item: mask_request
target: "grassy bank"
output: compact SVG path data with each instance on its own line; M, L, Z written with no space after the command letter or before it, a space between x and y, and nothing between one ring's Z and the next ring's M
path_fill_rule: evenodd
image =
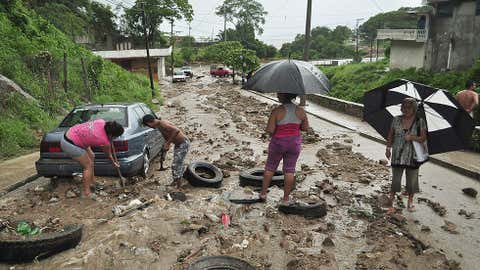
M151 98L148 80L145 76L132 74L112 63L94 55L86 49L74 43L65 35L44 19L39 16L33 11L26 8L18 0L9 0L0 2L0 35L3 39L0 43L0 73L12 80L19 85L28 93L34 97L36 101L31 101L14 92L0 92L0 159L18 155L38 146L41 134L55 126L61 117L74 106L94 102L129 101L139 101L149 103ZM64 64L67 68L67 89L64 88Z

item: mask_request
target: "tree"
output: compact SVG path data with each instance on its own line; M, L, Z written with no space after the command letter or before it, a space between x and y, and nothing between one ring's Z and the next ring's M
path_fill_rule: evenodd
M353 49L351 46L345 45L345 41L350 39L352 35L352 30L345 26L337 26L334 30L324 27L316 27L312 29L311 34L310 59L349 57L354 57ZM293 42L283 44L279 52L284 57L290 57L294 59L302 59L305 40L305 34L298 34L295 38Z
M258 34L263 34L263 29L262 27L265 22L265 17L268 13L264 9L262 4L254 0L225 0L222 5L217 7L216 11L216 15L226 17L227 21L233 22L236 26L240 25L245 26L249 26L253 27Z
M169 21L172 22L183 18L188 21L191 21L193 17L193 9L187 0L137 0L134 5L130 8L125 9L124 21L127 33L134 36L143 36L144 29L143 22L143 16L142 12L144 8L147 19L146 24L147 34L149 41L153 44L161 34L158 29L161 23L165 21Z

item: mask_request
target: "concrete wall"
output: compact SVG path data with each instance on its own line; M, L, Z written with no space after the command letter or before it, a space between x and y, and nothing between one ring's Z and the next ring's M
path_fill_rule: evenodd
M408 41L398 40L392 40L391 50L390 55L390 68L394 69L395 68L401 69L412 68L424 68L425 50L425 44L421 42Z
M442 71L447 69L449 51L450 43L452 48L451 52L449 69L456 70L463 70L469 68L480 56L480 16L475 14L476 1L462 2L455 6L452 17L441 17L433 16L431 26L429 30L429 40L427 46L425 68L434 71Z
M356 117L363 118L363 104L356 103L343 100L331 97L324 95L317 94L315 95L308 95L307 98L308 100L327 108L345 113Z

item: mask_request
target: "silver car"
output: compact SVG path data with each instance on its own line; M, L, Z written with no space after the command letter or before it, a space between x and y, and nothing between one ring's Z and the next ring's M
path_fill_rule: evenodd
M110 104L88 105L75 108L64 119L57 128L45 134L41 142L40 151L40 158L36 163L36 168L39 175L47 177L60 176L71 176L72 174L82 172L80 164L68 157L60 148L60 141L67 129L73 125L101 118L107 121L116 121L122 125L125 129L124 134L113 142L120 165L120 169L123 175L127 176L138 175L146 176L149 169L151 159L157 155L160 151L164 142L164 138L158 130L147 127L142 124L142 119L144 115L149 114L155 115L149 107L142 103L112 103ZM95 154L94 167L95 175L100 175L105 176L118 174L110 162L100 148L92 148Z

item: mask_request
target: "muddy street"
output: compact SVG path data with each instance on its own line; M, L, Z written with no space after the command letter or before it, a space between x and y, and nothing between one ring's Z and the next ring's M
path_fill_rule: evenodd
M390 167L379 161L383 158L380 146L350 131L309 116L313 130L304 133L302 151L297 166L296 186L292 194L294 200L309 203L325 201L328 214L322 218L308 219L300 216L286 215L278 211L277 206L283 193L281 188L271 186L267 202L248 205L233 204L227 198L237 197L258 197L259 187L239 186L239 173L243 170L264 167L268 140L263 131L273 105L272 101L241 90L227 79L216 79L206 76L185 83L173 84L165 83L162 88L165 102L157 115L172 122L185 132L192 144L186 161L208 161L219 167L225 173L221 188L195 188L184 181L182 188L187 199L172 197L170 170L158 171L158 159L153 161L148 178L133 177L125 188L116 189L117 177L98 177L95 191L100 200L94 201L77 197L81 183L76 179L38 180L0 199L0 217L15 220L27 219L44 226L75 223L85 224L81 243L75 248L32 264L16 265L0 265L0 269L184 269L201 256L215 255L229 255L242 258L259 270L328 269L475 269L480 245L478 234L479 221L478 202L454 191L459 200L445 195L451 173L430 163L422 167L420 183L423 192L417 198L431 199L417 202L417 212L409 214L401 203L396 214L388 216L385 212L388 202ZM112 207L135 199L153 202L144 208L121 217L112 216ZM222 213L230 216L231 224L227 229L221 222ZM169 168L172 158L171 150L165 163ZM467 186L468 180L461 178L456 182ZM456 214L461 208L471 217ZM472 183L472 187L478 189L478 183ZM438 179L437 184L432 184L432 179ZM443 216L441 207L447 207Z

